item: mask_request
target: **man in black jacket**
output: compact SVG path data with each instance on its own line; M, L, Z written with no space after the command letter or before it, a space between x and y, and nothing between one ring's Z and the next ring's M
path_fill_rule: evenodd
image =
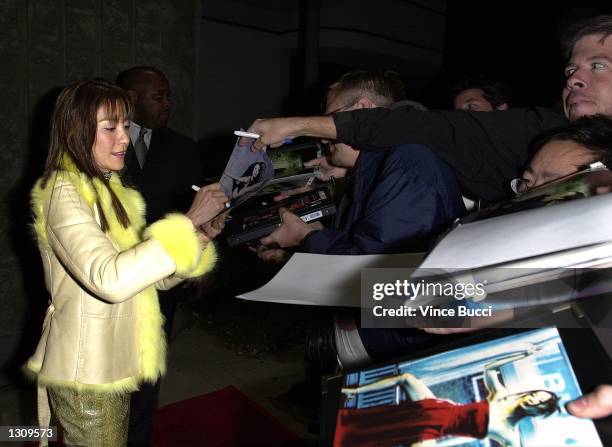
M490 202L496 201L510 194L509 182L520 174L530 156L528 147L532 138L542 132L566 124L567 120L552 110L534 107L484 113L460 111L434 111L424 112L406 108L394 110L378 109L343 112L324 117L305 117L256 120L248 130L262 135L255 143L256 148L279 144L288 136L306 135L340 141L362 150L381 150L404 143L422 144L431 148L454 168L465 196ZM582 21L569 28L563 40L564 51L568 61L565 69L566 83L562 94L565 115L571 122L582 116L601 114L612 117L612 15L604 15Z
M128 93L134 106L134 117L130 129L130 143L126 156L126 168L130 180L142 193L147 206L147 222L153 222L171 211L187 211L193 197L192 185L199 185L202 180L202 167L196 143L189 138L171 129L167 125L171 110L171 94L169 82L161 71L152 67L133 67L121 73L117 79L117 84Z
M137 66L122 72L117 79L117 84L128 93L134 106L134 117L130 127L130 141L125 160L128 179L143 195L146 205L146 218L148 223L155 221L172 211L187 211L194 195L191 185L201 185L203 175L197 145L189 138L167 127L171 109L171 94L169 82L161 71L153 67ZM149 446L149 439L152 428L159 390L159 381L155 385L143 384L140 390L131 395L128 446ZM178 302L185 298L185 289L181 286L167 291L159 291L160 309L165 319L164 328L168 340L172 331L173 318Z

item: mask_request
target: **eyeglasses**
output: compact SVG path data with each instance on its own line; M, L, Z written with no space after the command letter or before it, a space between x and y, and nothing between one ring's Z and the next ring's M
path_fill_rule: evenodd
M516 194L524 194L531 188L529 184L531 182L527 179L521 178L517 178L510 181L510 187L512 191ZM608 168L602 161L598 161L585 165L579 166L574 173L568 175L573 175L579 172L586 172L600 170L608 170ZM567 177L568 176L564 176L554 180Z

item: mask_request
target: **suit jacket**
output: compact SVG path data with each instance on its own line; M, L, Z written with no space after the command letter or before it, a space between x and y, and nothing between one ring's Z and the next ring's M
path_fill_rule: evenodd
M173 211L186 212L190 205L194 195L191 185L201 186L203 178L201 162L196 142L168 127L153 130L143 170L139 166L134 149L131 143L128 148L125 161L126 165L127 177L130 183L138 189L144 197L147 209L146 216L147 223L151 223L161 218L166 214Z

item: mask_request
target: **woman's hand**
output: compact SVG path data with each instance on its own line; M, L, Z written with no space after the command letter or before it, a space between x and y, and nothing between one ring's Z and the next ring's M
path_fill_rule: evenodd
M224 228L226 219L229 212L230 211L226 211L200 227L199 235L201 240L206 243L210 242L212 240L221 233Z
M186 215L192 222L195 228L199 228L203 225L208 223L216 216L225 209L225 205L228 199L224 192L221 190L219 182L201 188L196 194L189 210Z

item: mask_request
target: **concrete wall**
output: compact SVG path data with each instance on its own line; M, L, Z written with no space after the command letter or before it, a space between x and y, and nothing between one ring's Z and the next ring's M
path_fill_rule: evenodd
M84 77L104 77L112 81L119 71L136 64L156 65L166 72L173 88L173 105L172 126L192 136L196 134L195 108L196 100L197 52L200 2L186 0L0 0L0 95L3 105L0 109L0 183L3 199L0 203L0 248L4 255L0 260L0 361L4 365L10 356L15 364L31 351L33 342L40 335L40 323L47 298L42 283L42 273L37 253L27 232L28 211L28 190L40 171L46 155L45 132L55 93L68 82ZM21 352L14 354L18 345Z

